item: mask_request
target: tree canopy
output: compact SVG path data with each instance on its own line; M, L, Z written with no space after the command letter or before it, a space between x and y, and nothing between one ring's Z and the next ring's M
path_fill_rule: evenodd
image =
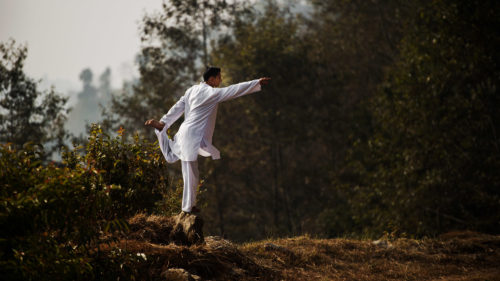
M64 124L67 112L65 106L67 99L55 92L54 88L45 93L42 92L37 89L37 82L25 74L23 69L25 60L27 56L27 47L16 45L15 40L9 40L8 42L0 43L0 143L4 143L8 142L17 147L22 147L22 145L28 142L32 142L39 145L46 145L46 156L64 146L64 141L67 137L67 133L64 129Z
M202 160L201 169L205 176L202 188L211 231L239 239L244 239L309 232L329 236L350 234L377 235L390 230L416 235L433 235L448 230L465 228L493 232L498 230L497 218L485 211L498 205L498 179L494 172L498 166L497 111L498 57L498 34L493 29L499 7L494 2L414 1L391 1L382 3L354 1L311 1L311 10L302 14L270 1L250 8L235 2L232 7L217 2L167 3L160 13L146 16L143 22L142 40L156 44L144 46L140 61L141 76L133 95L124 96L115 109L115 113L130 121L131 128L141 128L145 118L161 117L190 84L197 83L206 62L222 67L224 85L265 76L273 77L273 81L263 92L222 104L219 111L214 143L220 148L224 159L218 163ZM237 200L237 204L227 204L228 197Z

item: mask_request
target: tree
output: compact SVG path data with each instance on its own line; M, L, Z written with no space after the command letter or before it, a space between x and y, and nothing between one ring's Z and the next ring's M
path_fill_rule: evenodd
M0 62L0 142L5 143L9 142L18 148L27 142L33 142L40 145L45 145L49 148L45 150L48 156L57 149L64 145L64 141L67 137L67 133L63 126L66 119L67 112L64 108L67 100L56 93L53 88L49 91L44 93L40 92L37 88L37 82L27 76L23 71L24 62L27 56L27 47L17 45L12 39L5 43L0 43L0 51L1 55Z
M109 111L108 108L112 94L111 84L110 80L111 72L108 67L99 77L97 88L94 84L94 75L91 69L85 68L80 73L79 77L82 82L82 90L78 94L78 99L69 115L68 121L66 125L71 133L79 136L75 141L82 143L86 142L86 137L84 137L84 132L90 132L91 124L103 122L103 127L108 130L111 117L106 115ZM108 117L106 121L102 120ZM105 114L101 114L103 110Z
M101 101L101 105L106 106L110 101L112 95L111 80L111 71L109 67L107 67L105 71L99 76L99 85L98 89L99 95Z
M234 18L245 11L244 5L237 1L231 4L223 0L171 1L164 2L161 13L146 15L143 19L141 27L141 41L143 45L141 52L137 57L139 68L140 78L134 86L132 94L113 97L111 112L121 120L116 126L124 126L130 131L150 132L143 125L145 119L153 117L158 118L165 114L169 107L194 83L200 80L204 67L210 63L208 55L211 46L210 41L216 41L218 32L227 32Z
M316 65L309 55L314 43L304 29L303 19L274 3L268 3L261 14L257 11L249 17L239 19L235 24L233 35L220 40L218 46L212 53L213 60L222 67L224 80L229 84L250 79L261 75L272 77L272 83L266 87L263 92L222 104L219 108L218 125L223 131L214 138L225 160L220 163L216 189L209 188L206 195L211 197L210 202L227 202L227 197L238 203L216 205L213 213L225 215L227 234L238 239L255 239L272 235L288 235L315 231L314 217L322 210L325 188L328 184L328 166L329 144L325 142L325 133L319 131L318 122L326 122L332 117L327 114L333 106L329 101L336 96L324 94L316 86ZM334 86L337 81L335 77L330 77L330 81ZM225 223L219 218L214 223Z
M456 229L470 229L498 233L500 229L499 221L500 179L497 172L500 168L500 140L497 135L500 117L499 111L500 101L498 94L500 71L498 66L500 37L494 28L499 22L500 6L494 1L475 1L461 2L442 0L429 2L420 2L400 44L401 56L391 67L382 88L372 103L372 112L376 122L375 134L365 143L361 143L355 151L364 155L363 160L351 162L351 170L364 181L358 181L351 202L359 224L367 231L380 233L385 228L390 227L416 235L434 234Z

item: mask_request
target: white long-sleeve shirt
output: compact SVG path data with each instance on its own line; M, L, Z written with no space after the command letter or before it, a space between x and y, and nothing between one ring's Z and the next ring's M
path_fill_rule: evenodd
M155 129L160 145L161 150L168 162L173 162L172 157L167 157L169 152L173 153L177 158L183 161L196 161L198 154L206 157L210 156L214 159L220 159L220 151L212 145L212 138L215 126L216 116L218 103L232 99L261 90L259 79L246 82L244 82L222 88L214 88L204 82L190 87L174 106L159 120L165 124L162 131ZM185 118L173 140L169 140L166 131L184 113Z

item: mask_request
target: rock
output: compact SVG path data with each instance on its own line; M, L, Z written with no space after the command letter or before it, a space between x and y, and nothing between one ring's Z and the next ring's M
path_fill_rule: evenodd
M182 245L187 245L200 244L204 242L204 238L202 230L203 226L203 219L199 216L185 212L181 212L181 213L173 217L174 224L172 232L170 237L172 242Z
M201 280L200 276L190 274L189 272L184 269L180 268L173 268L165 271L161 274L161 276L170 281L194 281Z
M378 240L376 240L372 242L373 245L388 249L393 247L392 243L388 242L390 241L380 239Z
M205 238L205 244L211 249L216 250L220 250L226 252L231 252L231 253L235 252L239 252L236 245L235 245L230 241L223 238L219 236L209 236Z
M148 216L145 214L138 214L129 220L130 231L127 236L127 238L142 241L147 241L152 243L165 244L174 243L178 245L184 245L189 246L195 244L200 244L204 242L204 238L202 230L203 226L203 220L200 216L188 213L182 212L174 217L168 217L152 215Z

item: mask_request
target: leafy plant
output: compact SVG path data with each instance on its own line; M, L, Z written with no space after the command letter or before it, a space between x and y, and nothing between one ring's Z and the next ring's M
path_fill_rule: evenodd
M104 276L122 276L124 272L119 270L127 263L130 270L134 269L133 263L141 261L134 254L115 249L122 254L111 255L112 251L104 255L100 250L102 237L128 230L126 218L140 211L152 212L157 204L167 193L166 169L156 143L151 143L135 135L133 142L127 144L123 139L123 130L113 139L103 133L98 125L93 125L84 155L80 154L83 146L64 152L62 164L51 163L45 166L41 160L44 152L40 146L28 144L18 151L12 144L4 144L0 146L0 215L1 235L0 246L2 250L0 263L4 280L73 280L94 279L99 280ZM167 208L172 200L165 198L163 206ZM101 268L103 259L110 267L105 270Z

